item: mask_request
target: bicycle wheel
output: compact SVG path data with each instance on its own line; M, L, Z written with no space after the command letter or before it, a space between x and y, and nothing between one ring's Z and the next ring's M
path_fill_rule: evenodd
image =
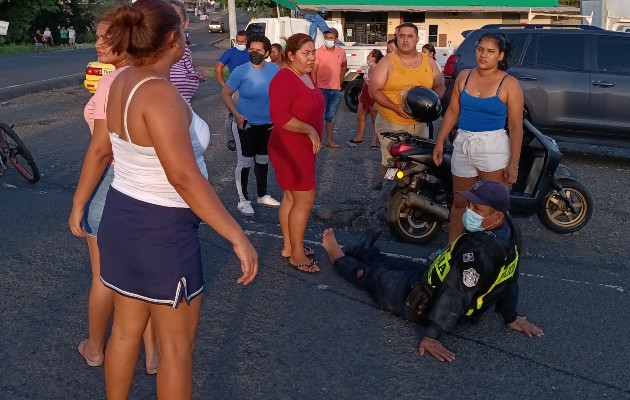
M40 173L36 164L30 152L24 143L14 131L11 127L3 123L0 123L0 135L3 135L0 139L0 145L5 148L1 149L3 155L3 163L6 159L14 165L16 169L25 179L31 183L36 183L40 178Z

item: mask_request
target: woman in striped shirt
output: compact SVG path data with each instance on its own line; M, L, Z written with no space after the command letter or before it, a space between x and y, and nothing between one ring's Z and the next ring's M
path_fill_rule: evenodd
M171 67L169 81L174 84L184 99L190 104L192 97L198 88L199 86L199 80L192 61L192 51L187 42L185 49L184 54L180 60ZM189 21L186 12L186 6L179 0L168 0L178 14L182 22L184 29L188 29Z

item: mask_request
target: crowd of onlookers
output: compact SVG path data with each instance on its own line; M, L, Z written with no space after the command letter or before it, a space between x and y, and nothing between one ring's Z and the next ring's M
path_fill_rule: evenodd
M48 26L42 31L41 29L37 29L33 35L33 39L35 42L35 51L39 53L41 51L49 51L51 47L57 45L63 48L67 47L70 48L76 48L76 43L77 33L72 25L67 27L63 26L59 26L52 32Z
M141 341L144 341L146 373L158 373L157 390L160 398L190 398L192 389L192 355L204 283L198 229L202 220L233 245L242 273L237 283L250 284L258 272L258 256L241 227L225 208L209 181L204 155L210 140L210 126L191 109L190 100L200 84L184 31L188 24L185 6L180 0L140 0L108 12L100 21L95 38L99 62L113 64L117 70L101 78L96 92L85 107L85 118L93 135L84 162L68 222L74 235L87 238L93 276L88 305L88 336L77 348L89 366L104 365L108 398L126 398L131 386ZM234 47L224 53L215 68L228 115L226 119L227 148L236 152L235 185L239 199L235 210L248 217L256 214L248 190L249 174L255 173L257 206L277 208L284 243L277 259L300 272L318 273L320 269L313 257L315 250L304 245L304 236L315 199L317 155L323 147L340 148L333 136L342 85L347 67L345 51L337 44L338 32L333 27L324 31L325 45L317 49L311 36L297 33L288 38L285 46L271 43L263 34L237 33ZM496 126L508 111L519 107L517 88L500 65L508 51L501 39L490 37L480 43L483 63L458 81L455 95L461 94L461 114L465 123L455 144L453 169L456 191L469 190L478 178L512 183L518 171L518 147ZM384 132L403 131L412 135L428 137L427 123L410 117L400 95L411 86L431 87L440 97L444 92L444 79L431 51L417 51L418 28L406 22L397 28L396 41L386 55L370 52L358 119L364 130L368 113L373 118L372 148L381 150L382 177L390 157ZM437 164L441 163L443 143L460 113L457 100L454 112L450 107L440 131L434 157ZM283 197L278 201L268 191L268 170L271 163ZM53 43L49 28L36 34L36 43ZM365 141L362 129L347 144L355 147ZM451 233L464 230L461 221L451 221ZM112 333L105 348L105 332L113 315ZM454 204L460 220L467 204ZM230 73L226 81L222 75L225 65ZM493 118L484 115L489 107Z
M67 47L72 48L76 48L76 32L73 26L58 26L56 30L51 30L47 25L44 29L37 29L33 35L33 38L36 52L45 51L49 51L51 47L58 45L63 48Z

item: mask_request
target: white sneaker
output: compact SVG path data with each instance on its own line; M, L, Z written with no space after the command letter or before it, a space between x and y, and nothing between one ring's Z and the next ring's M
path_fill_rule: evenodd
M251 202L246 200L247 201L242 201L238 203L237 208L240 213L245 216L253 216L255 215L254 210L251 205Z
M268 194L262 197L258 197L257 202L257 204L262 206L274 208L278 208L280 206L280 202L279 202L269 195Z

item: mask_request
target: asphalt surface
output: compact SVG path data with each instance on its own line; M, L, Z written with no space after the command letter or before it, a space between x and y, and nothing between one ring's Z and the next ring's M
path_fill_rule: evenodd
M244 218L236 212L237 197L234 182L235 154L225 150L223 123L226 113L219 99L217 82L204 82L192 101L194 110L210 124L213 134L206 156L211 182L226 206L247 231L260 256L260 272L252 286L237 287L238 263L228 243L204 225L200 231L206 284L194 358L194 399L345 399L506 398L575 399L630 398L629 338L630 280L628 205L630 201L630 154L627 149L586 146L567 148L566 163L578 171L595 200L592 221L578 233L560 236L546 229L535 217L518 220L525 235L521 261L519 312L544 329L545 337L533 340L505 328L499 316L489 312L479 324L462 326L442 340L458 359L449 365L418 356L416 349L422 328L377 309L366 294L346 283L335 274L319 246L315 257L324 268L319 275L307 275L291 269L280 255L281 242L276 210L256 208L256 217ZM77 86L18 97L0 103L0 121L9 122L29 146L43 174L40 183L29 185L10 168L0 179L0 313L1 317L0 399L104 399L103 369L87 367L75 349L87 333L87 297L91 274L86 243L70 234L67 223L73 193L90 136L81 114L89 93ZM365 143L356 148L324 149L318 157L318 182L316 206L305 238L317 245L324 227L335 227L339 240L347 244L359 237L361 229L382 223L367 216L376 194L371 188L377 176L379 155ZM415 246L396 242L386 231L376 244L388 253L422 259L446 241L446 229L431 246ZM140 355L130 399L155 399L155 378L143 373L144 357ZM337 119L337 140L341 143L353 136L357 119L342 106ZM281 194L271 170L270 193L279 199Z

